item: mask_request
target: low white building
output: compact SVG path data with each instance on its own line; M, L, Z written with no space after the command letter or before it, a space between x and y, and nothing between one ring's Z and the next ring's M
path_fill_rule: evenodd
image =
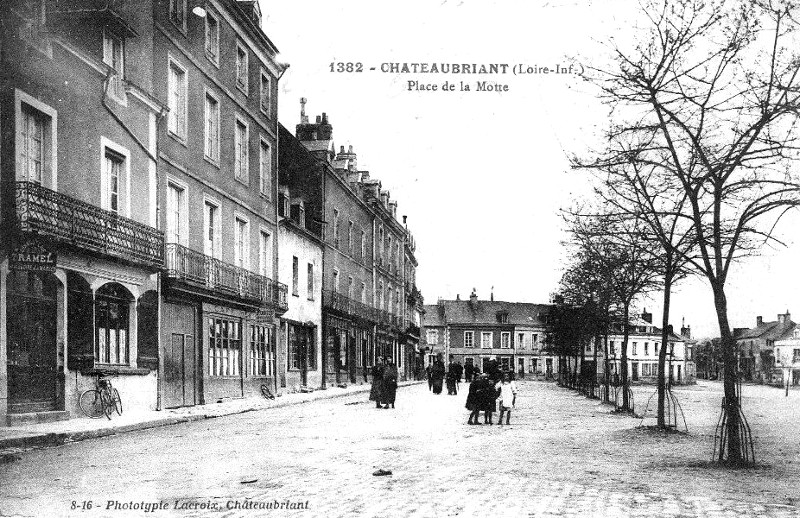
M658 361L661 344L661 329L652 324L652 314L645 312L641 316L631 320L627 350L628 376L632 382L655 382L658 375ZM679 336L671 331L668 335L667 372L673 384L695 383L696 375L693 355L690 327L683 327ZM608 338L608 360L610 376L621 375L621 359L624 336L621 324L614 324ZM601 379L605 363L604 350L599 350L598 355L598 372ZM587 345L586 357L592 357L594 344Z
M286 206L281 212L287 216L280 219L279 231L279 273L281 282L288 286L288 311L282 316L278 339L282 362L280 386L290 392L300 391L302 387L319 388L322 383L321 369L322 317L322 278L323 244L320 237L306 228L304 204L302 200L291 200L287 189L282 198Z
M775 361L774 368L774 376L771 378L776 381L780 380L781 384L785 386L788 377L792 385L796 385L800 384L800 329L795 327L792 338L775 341L773 349Z

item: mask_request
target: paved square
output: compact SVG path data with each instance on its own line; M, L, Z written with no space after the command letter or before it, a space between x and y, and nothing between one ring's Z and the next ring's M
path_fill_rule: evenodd
M798 392L785 399L778 389L745 386L743 403L756 437L757 469L725 470L708 465L721 394L719 384L709 383L675 389L687 415L690 434L665 436L636 429L639 419L608 414L608 407L550 383L523 381L511 426L467 426L464 384L459 396L432 395L424 384L399 389L397 409L376 409L365 394L154 429L23 453L20 460L3 466L0 475L0 516L259 516L276 515L321 516L663 516L681 517L800 516L800 450L794 429L797 420ZM123 508L142 502L158 502L167 507L150 513ZM636 403L642 406L654 387L636 388ZM309 509L244 509L287 503ZM391 476L372 476L377 469L392 470ZM94 503L91 511L79 508L85 500ZM211 505L219 510L197 508Z

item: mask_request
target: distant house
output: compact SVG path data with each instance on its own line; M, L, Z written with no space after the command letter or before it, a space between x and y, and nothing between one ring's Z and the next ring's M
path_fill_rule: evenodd
M777 321L765 322L761 316L756 316L756 327L744 330L738 330L735 336L737 349L738 368L741 374L742 379L746 381L771 382L774 374L780 375L774 371L775 363L775 346L777 341L791 339L796 325L791 319L788 309L785 314L777 314Z
M792 332L791 338L779 340L775 341L773 352L775 360L774 367L771 374L770 381L783 384L791 383L792 385L796 385L800 384L800 328L795 327Z
M542 304L496 301L492 297L488 300L480 300L474 291L468 300L439 300L436 305L425 306L422 336L429 350L429 361L440 354L446 362L450 357L464 365L471 364L484 371L490 360L496 359L503 370L512 370L519 376L540 376L552 378L557 372L557 363L554 357L541 350L545 334L545 325L550 306Z

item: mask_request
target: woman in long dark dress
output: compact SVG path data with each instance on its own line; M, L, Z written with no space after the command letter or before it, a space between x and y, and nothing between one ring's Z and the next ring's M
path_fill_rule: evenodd
M431 374L433 389L433 394L441 394L442 390L443 382L445 375L445 367L442 361L436 361L431 370Z
M484 424L493 424L492 415L496 410L496 401L499 391L495 389L494 383L488 375L484 374L481 377L486 385L486 388L483 392L483 396Z
M383 401L386 405L385 408L394 408L396 395L397 385L398 371L393 361L389 360L383 370L383 381L382 385L383 393Z
M372 375L372 385L369 400L374 402L375 400L376 408L381 408L381 403L384 399L383 380L383 376L384 368L381 362L381 359L377 359L376 362L371 371Z
M486 382L476 375L475 380L470 383L465 407L471 412L467 424L472 425L479 425L479 413L482 409L482 400L486 386Z

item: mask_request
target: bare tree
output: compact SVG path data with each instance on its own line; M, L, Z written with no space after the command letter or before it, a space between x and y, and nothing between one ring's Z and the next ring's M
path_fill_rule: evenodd
M755 253L766 243L780 243L773 232L784 214L800 201L800 185L791 168L798 155L797 116L800 105L800 66L797 6L792 0L739 0L643 0L642 12L649 27L634 46L626 48L612 40L613 65L592 68L586 77L600 89L602 99L612 107L612 139L618 136L644 144L636 150L636 162L653 167L668 184L678 187L687 203L674 217L688 220L694 230L698 254L687 261L707 279L712 293L721 337L724 362L724 409L728 440L718 459L740 464L745 458L740 438L740 406L735 387L737 379L734 342L730 326L725 288L731 267L738 259ZM679 248L668 246L673 253L681 255Z
M627 348L630 331L630 311L635 298L655 288L658 274L657 266L647 248L647 240L642 229L643 223L639 220L633 220L612 214L588 218L582 215L587 211L574 211L569 221L571 233L585 255L589 257L599 270L599 276L607 281L622 320L623 332L620 373L622 388L622 411L632 411L628 392L629 386L627 360Z

